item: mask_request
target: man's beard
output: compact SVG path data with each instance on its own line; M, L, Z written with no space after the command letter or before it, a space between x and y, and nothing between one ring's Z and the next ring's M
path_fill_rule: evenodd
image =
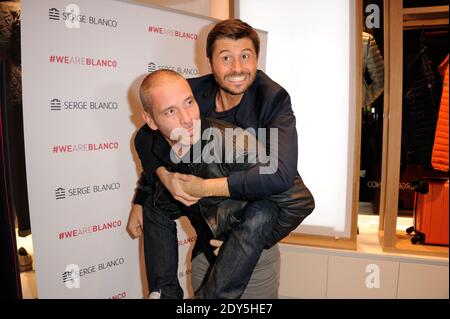
M231 95L240 95L246 92L251 85L252 85L255 80L256 76L256 73L252 78L252 74L250 73L245 73L246 76L250 78L250 81L242 88L238 90L240 91L235 91L225 86L224 82L227 81L224 79L223 83L222 81L220 81L216 76L215 78L218 85L220 89ZM224 78L231 76L236 76L234 75L228 75Z

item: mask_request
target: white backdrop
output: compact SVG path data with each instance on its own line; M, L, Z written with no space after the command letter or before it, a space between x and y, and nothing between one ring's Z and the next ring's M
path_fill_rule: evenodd
M299 151L298 169L306 184L314 195L316 206L314 211L294 232L328 236L350 237L352 209L355 111L356 110L354 66L355 42L354 32L355 26L354 0L278 0L244 0L235 2L236 16L254 26L268 31L267 62L266 66L268 75L283 86L290 94L297 123Z
M87 0L66 1L58 0L22 0L22 54L24 123L28 188L38 293L39 298L141 298L146 295L145 272L138 242L131 239L126 230L131 201L141 168L133 144L134 133L143 123L140 116L141 106L136 92L145 74L160 68L173 68L188 78L209 73L205 56L206 35L214 21L207 18L122 1L104 0L91 1ZM190 271L190 252L196 235L188 223L182 221L178 236L180 251L179 277L187 297L193 295L188 283ZM260 33L262 40L260 66L265 64L266 33Z

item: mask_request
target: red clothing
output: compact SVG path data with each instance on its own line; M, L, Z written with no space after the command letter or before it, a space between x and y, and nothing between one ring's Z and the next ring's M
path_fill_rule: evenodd
M432 154L432 165L434 169L444 171L449 171L449 56L448 54L443 63L439 66L439 70L445 72L444 77L443 89L439 111L435 137Z

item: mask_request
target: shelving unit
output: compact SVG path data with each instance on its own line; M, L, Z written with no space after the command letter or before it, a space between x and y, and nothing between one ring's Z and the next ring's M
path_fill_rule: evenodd
M414 8L402 8L402 1L385 1L385 28L384 32L385 42L385 83L383 137L382 172L381 185L380 208L379 239L384 251L398 253L426 255L431 256L448 257L450 248L443 246L428 246L414 245L405 238L406 233L398 232L396 228L397 223L399 191L398 186L400 174L400 164L402 109L403 81L403 31L422 28L434 28L448 25L449 6L441 6Z
M434 6L432 7L408 8L403 9L403 28L406 30L420 28L427 28L441 26L448 26L449 20L449 6Z

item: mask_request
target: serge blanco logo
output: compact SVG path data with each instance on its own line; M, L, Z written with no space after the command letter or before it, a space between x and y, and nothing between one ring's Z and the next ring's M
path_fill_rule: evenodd
M119 107L118 103L113 101L63 101L57 98L50 99L50 111L75 110L104 110L106 111L111 110L113 111L118 109Z
M147 73L151 73L157 70L166 69L175 71L186 77L198 76L200 71L196 68L192 68L179 66L166 65L162 64L157 64L154 62L149 62L147 65Z
M49 11L49 19L51 20L55 20L59 21L60 19L60 10L59 10L55 8L50 8Z
M157 70L157 66L154 62L150 62L149 64L148 62L148 73L151 73Z
M60 187L55 190L55 195L56 199L65 199L66 197L66 190L63 188Z
M119 181L114 183L98 185L91 185L72 188L67 188L59 187L55 189L55 199L58 200L65 199L69 197L73 197L83 195L87 195L95 193L99 193L118 190L120 189L120 185Z
M53 111L60 111L61 109L61 100L60 100L56 98L55 98L50 101L50 109Z
M49 8L49 20L56 21L64 21L67 28L72 29L79 29L82 24L88 24L116 28L118 25L118 21L109 17L98 17L82 14L79 6L75 4L68 4L64 10L60 10L56 8Z
M96 265L93 265L81 267L76 264L71 264L67 265L62 275L62 282L67 288L71 289L76 288L80 288L81 284L81 279L91 274L123 265L125 261L124 257L120 257L112 260L107 260ZM119 296L125 297L127 293L123 293Z

